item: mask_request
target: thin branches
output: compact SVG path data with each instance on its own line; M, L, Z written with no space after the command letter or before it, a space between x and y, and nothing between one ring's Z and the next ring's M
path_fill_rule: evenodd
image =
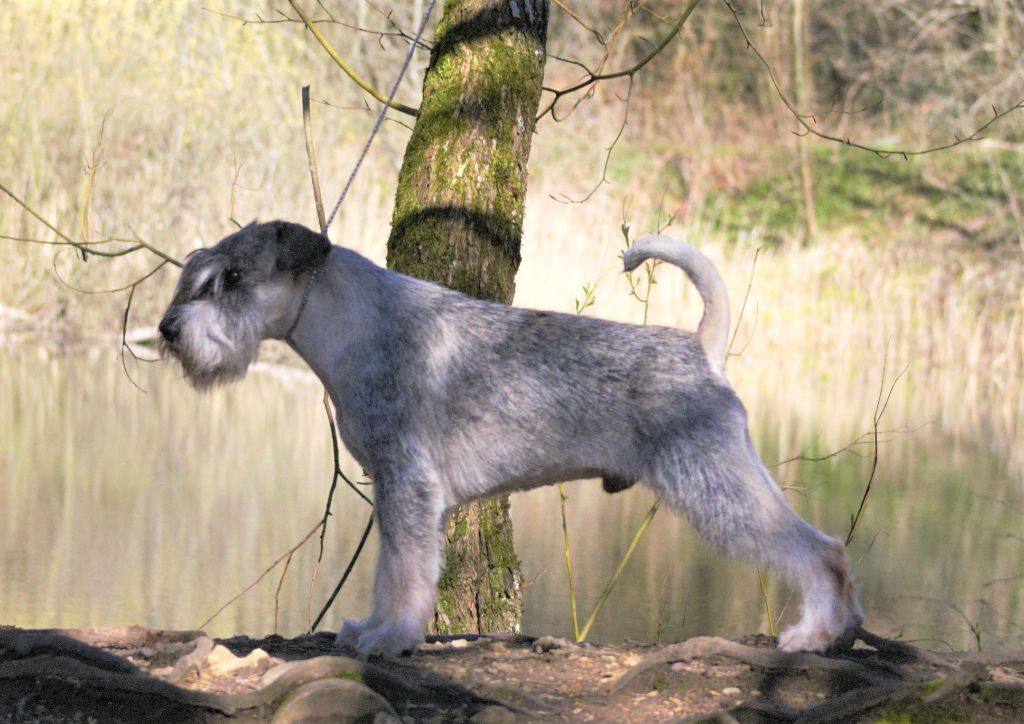
M324 35L320 32L316 25L302 9L296 0L289 0L290 4L310 32L329 56L353 82L377 100L389 107L413 117L418 115L418 109L391 100L358 74L331 45Z
M916 427L910 428L897 428L886 430L870 430L863 433L846 445L820 456L809 456L805 453L813 446L813 442L799 454L765 466L772 469L793 462L824 462L844 454L850 454L862 459L867 455L860 452L855 448L870 444L891 442L895 435L911 433L921 429L930 424L926 422Z
M43 240L31 237L21 237L0 235L0 238L12 241L57 246L65 246L73 248L81 254L83 261L87 261L89 255L111 258L125 256L144 249L166 261L179 267L183 266L181 262L139 238L130 240L112 237L95 240L75 240L47 220L38 212L1 182L0 190L26 211L31 216L44 225L58 237L61 241ZM95 248L110 243L130 243L128 247L111 251Z
M733 353L732 349L736 341L737 336L745 314L755 276L758 259L760 254L766 247L761 245L755 252L743 300L733 333L728 346L725 362L726 365L729 358L742 356L743 352L749 344L756 331L757 315L755 309L755 315L754 328L743 347L739 352Z
M335 599L346 582L355 564L359 558L372 529L374 519L373 514L371 514L361 538L341 578L310 627L310 632L315 631L325 615L332 605Z
M280 556L269 566L241 591L225 603L197 627L197 630L202 630L226 609L257 585L284 560L288 559L312 537L321 526L321 522L317 521L307 534L287 551Z
M575 204L584 203L590 199L608 180L607 176L612 154L627 127L633 87L633 77L630 76L626 97L622 99L625 105L623 118L616 134L609 146L605 148L605 157L601 177L595 185L582 197L575 199L565 194L560 194L560 198L554 195L549 195L551 199L562 203Z
M310 20L315 24L337 25L359 33L375 36L379 45L383 48L383 42L385 38L392 38L401 39L415 44L418 48L428 51L432 48L430 44L404 31L392 18L393 10L384 11L368 2L367 4L383 17L392 30L378 30L364 27L336 18L323 3L318 1L318 5L329 17ZM300 17L296 18L290 17L278 8L274 10L278 17L264 18L259 12L255 12L252 18L249 18L203 6L201 10L226 18L240 22L244 26L253 25L300 24L304 22Z
M664 50L679 33L700 0L692 0L688 6L663 39L655 45L651 52L633 66L622 70L606 73L592 71L580 62L567 59L559 59L580 67L585 71L586 77L574 84L562 89L544 87L545 91L552 93L553 97L545 109L538 114L537 121L549 114L555 122L561 122L579 107L580 103L591 96L597 83L620 78L628 78L628 85L625 97L619 97L624 104L623 118L610 144L604 149L605 155L600 180L581 198L572 198L565 194L557 196L551 195L553 200L563 203L586 203L608 180L607 176L612 156L628 125L635 75ZM571 110L563 118L557 115L557 104L565 96L585 89L588 89L573 105ZM587 25L567 8L562 8L583 27L594 34L600 43L606 47L605 57L601 60L601 67L607 60L607 44L597 31ZM628 13L613 31L612 36L620 31L629 15ZM636 8L631 4L629 13L635 12Z
M557 117L557 104L565 96L590 87L602 81L626 77L631 78L664 50L680 31L701 0L691 0L683 13L663 39L655 45L654 49L638 62L628 68L608 73L597 73L587 70L587 77L581 81L562 89L545 88L554 96L546 108L537 115L538 121L550 113L555 121L564 120Z
M742 23L737 10L729 0L721 0L732 16L739 31L743 37L747 48L752 52L768 74L771 84L779 99L801 127L802 131L794 131L795 135L802 137L810 135L825 140L866 151L882 158L901 155L906 161L911 156L919 156L947 150L966 143L980 141L985 138L984 133L991 127L1002 119L1016 111L1024 108L1024 98L1000 112L993 104L991 108L994 116L964 137L953 133L954 140L940 145L919 149L882 148L853 141L848 137L843 138L820 131L813 126L818 122L813 114L801 113L782 89L773 67L754 44Z
M896 385L908 369L909 365L904 367L894 378L887 391L885 389L885 380L887 368L888 352L887 346L883 359L880 385L873 418L873 429L872 433L873 447L871 470L859 505L855 514L851 516L851 522L850 529L845 540L845 545L849 545L853 537L864 510L868 496L869 496L878 466L879 452L878 427L888 405Z

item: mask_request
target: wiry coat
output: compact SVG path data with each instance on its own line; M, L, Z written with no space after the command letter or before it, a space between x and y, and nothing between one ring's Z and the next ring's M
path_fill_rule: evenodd
M338 638L365 651L398 652L417 644L433 607L445 514L454 506L475 498L578 478L603 477L608 490L620 490L640 480L687 517L703 536L726 552L776 566L804 595L803 618L780 639L786 649L822 649L862 619L840 543L815 530L793 512L759 460L748 435L745 409L721 374L729 323L727 294L714 266L690 246L658 236L642 240L626 253L627 269L653 256L683 267L700 290L707 309L697 334L664 327L643 327L572 315L528 310L479 300L386 270L302 227L276 222L238 231L186 267L176 298L161 327L170 353L182 360L187 373L199 357L216 380L215 348L222 347L225 378L233 378L255 354L250 333L224 341L232 313L262 318L261 338L285 336L326 385L337 409L339 432L347 448L374 479L374 496L382 539L373 611L367 621L346 624ZM234 311L227 297L194 298L197 278L227 273L225 267L237 272L236 298L246 292L251 301L244 312ZM306 281L311 268L318 269L315 282Z

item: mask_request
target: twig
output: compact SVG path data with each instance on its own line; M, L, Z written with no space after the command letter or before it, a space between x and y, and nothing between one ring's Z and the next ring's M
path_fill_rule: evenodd
M303 11L296 0L289 0L290 5L300 17L307 28L313 35L329 56L342 70L352 80L361 88L377 100L389 107L406 114L414 116L418 116L418 109L391 100L375 88L359 75L334 49L323 35L316 27L315 23Z
M872 430L863 433L846 445L822 456L808 456L803 454L813 446L813 442L800 454L765 466L771 468L778 467L795 461L808 462L821 462L829 460L845 453L849 453L861 457L865 456L856 451L855 447L868 444L892 442L893 437L883 439L882 436L905 434L916 432L932 423L928 422L913 428L898 428L876 431Z
M577 643L585 640L594 621L620 578L640 539L653 519L661 505L660 497L653 504L637 529L627 549L610 579L606 585L583 627L576 639Z
M279 564L284 560L288 558L308 541L321 526L321 522L319 520L301 540L278 558L254 580L241 591L224 604L215 612L197 627L198 630L202 630L221 613L250 590L257 585Z
M126 339L127 327L131 306L135 291L137 285L132 285L125 305L122 322L121 351L120 356L124 373L134 387L145 394L146 392L132 377L128 370L124 352L126 348L132 354L133 358L138 359L135 354L128 345Z
M347 580L355 564L359 558L373 526L373 514L371 514L366 527L358 545L351 558L341 578L330 596L320 612L310 627L311 634L316 629L331 606Z
M310 85L304 85L301 90L301 95L304 131L306 149L316 211L321 233L327 235L327 227L320 187L317 162L315 153L312 129L310 105Z
M558 120L555 110L558 102L566 95L574 93L602 81L626 77L632 77L665 49L680 31L701 0L691 0L681 16L672 27L667 35L657 44L651 52L637 63L628 68L608 73L593 73L588 71L587 78L563 89L549 89L554 97L545 109L536 116L538 121L550 113L553 119Z
M57 256L55 256L53 262L53 269L56 277L60 284L75 292L88 295L109 294L117 293L131 289L153 276L163 268L168 262L162 261L154 268L136 280L120 287L108 289L94 290L78 287L73 285L60 275L59 271L56 265Z
M108 110L103 117L97 137L89 158L86 162L86 179L83 191L83 198L80 213L80 237L85 244L91 241L92 230L91 225L91 217L94 185L97 171L100 165L102 150L102 141L106 124L112 112ZM83 261L87 261L87 252L83 249L79 249Z
M330 102L324 98L312 99L312 100L322 105L339 110L364 112L367 113L376 113L364 98L362 105L342 105ZM409 131L413 131L413 126L398 118L389 118L384 119L388 122L401 126Z
M910 149L881 148L852 141L849 137L843 138L819 131L812 124L817 122L813 114L800 113L783 91L776 75L775 70L754 44L740 20L739 13L729 0L721 0L732 16L749 49L768 73L771 84L780 100L803 130L793 133L801 137L811 135L820 139L833 142L872 153L882 158L893 156L901 156L906 160L911 156L918 156L947 150L966 143L984 140L983 133L1003 118L1020 109L1024 109L1024 98L1002 111L992 105L993 117L963 138L954 133L954 140L937 146L914 150Z
M571 9L561 0L552 0L552 2L574 21L583 28L592 34L601 45L606 45L604 38L598 31L589 25L577 14Z
M34 218L40 222L58 236L63 241L47 241L31 238L22 237L0 236L8 240L47 245L66 246L73 247L81 253L96 256L111 258L125 256L140 250L144 249L172 264L181 267L182 263L140 239L129 240L114 238L110 238L97 241L76 241L45 219L34 209L4 185L0 182L0 192L4 193ZM130 247L112 252L97 250L95 246L112 242L119 242L132 243Z
M285 562L274 596L274 634L278 634L279 622L279 599L283 584L293 556L293 554L289 554Z
M909 365L904 367L894 378L886 394L885 391L885 378L887 366L888 344L883 357L882 371L878 395L873 420L872 438L873 442L872 467L859 505L855 515L851 516L851 526L845 541L845 545L849 545L853 538L856 529L865 508L867 498L870 493L878 466L879 454L878 426L891 398L895 386L909 368Z
M760 566L756 566L757 573L764 606L768 621L770 636L777 636L778 632L775 621L773 617L772 611L762 571Z
M732 349L741 325L752 288L755 276L757 262L760 254L766 247L762 246L755 250L755 253L748 279L748 283L732 337L727 348L726 364L730 356L740 356L743 351L733 354ZM747 342L744 346L744 350L750 341L749 338ZM754 335L752 331L751 338Z
M610 145L605 148L605 157L601 177L591 190L579 199L572 198L565 194L560 194L561 198L554 195L549 195L552 199L561 203L577 204L587 202L608 180L607 175L612 155L628 124L633 86L633 76L630 75L626 96L624 100L625 107L621 123Z
M340 465L340 447L338 443L336 427L330 406L329 397L325 387L323 398L323 405L327 417L332 445L333 460L334 468L332 475L332 480L322 519L322 528L320 538L320 548L318 558L318 564L322 559L324 548L324 538L327 521L331 514L332 501L336 488L337 481L340 477L363 501L372 507L373 503L342 471Z
M569 538L566 515L566 505L567 497L564 492L564 485L560 483L557 487L560 500L565 558L570 598L572 622L575 640L577 641L581 640L578 620L577 607L571 561Z
M410 42L414 42L414 37L401 29L390 17L390 13L384 17L395 30L391 31L374 30L340 20L329 13L322 3L317 4L328 14L328 18L310 20L315 24L326 24L337 25L361 33L376 36L379 44L383 47L383 38L399 38ZM265 18L256 12L253 19L203 6L201 9L212 14L238 21L244 26L251 25L270 25L291 23L302 24L302 19L289 17L279 10L275 10L280 17L274 18ZM417 47L428 51L432 48L429 43L421 40L416 40ZM368 3L372 7L380 13L379 9Z
M124 372L126 376L133 385L142 392L147 393L144 389L135 382L128 370L125 355L126 350L136 362L155 362L159 360L155 359L140 358L127 342L127 330L131 306L136 289L139 285L162 269L168 262L162 262L150 272L139 279L129 286L129 294L125 306L122 320L121 351L120 355Z

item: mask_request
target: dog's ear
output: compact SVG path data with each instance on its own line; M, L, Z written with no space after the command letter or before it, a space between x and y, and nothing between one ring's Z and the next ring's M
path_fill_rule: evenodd
M276 236L276 266L279 271L302 272L316 267L325 260L331 249L331 245L327 237L298 224L284 221L272 222L273 231Z

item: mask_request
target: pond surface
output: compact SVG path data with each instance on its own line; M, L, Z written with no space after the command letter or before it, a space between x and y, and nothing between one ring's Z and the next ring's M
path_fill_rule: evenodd
M29 627L69 627L132 624L166 628L195 628L255 580L310 532L322 514L333 460L320 387L311 375L278 367L258 367L242 383L199 396L169 367L157 363L132 369L143 393L128 380L114 351L60 355L35 349L0 352L0 623ZM936 648L1019 647L1024 643L1024 499L1021 472L1009 469L1006 452L986 441L954 438L934 425L887 436L866 508L849 552L870 628ZM590 633L592 640L679 640L698 634L740 635L769 629L756 569L713 554L678 516L660 511ZM317 573L318 536L292 555L283 584L279 565L205 627L214 635L304 632L343 570L365 527L370 508L347 489L339 489ZM586 617L653 501L645 489L607 497L594 480L567 484L567 514L581 623ZM513 496L513 518L526 582L524 632L572 636L558 491L552 487ZM767 462L802 454L817 458L843 446L865 431L863 409L845 416L841 404L795 408L770 377L741 377L733 380L750 410L755 442ZM871 445L818 462L798 461L772 469L800 514L833 535L845 536L871 470ZM324 624L329 627L368 611L375 534ZM796 604L770 571L764 577L773 614L792 621ZM928 413L904 403L900 413L920 425ZM927 402L928 394L904 386L901 399ZM348 459L343 467L356 480L360 472Z

